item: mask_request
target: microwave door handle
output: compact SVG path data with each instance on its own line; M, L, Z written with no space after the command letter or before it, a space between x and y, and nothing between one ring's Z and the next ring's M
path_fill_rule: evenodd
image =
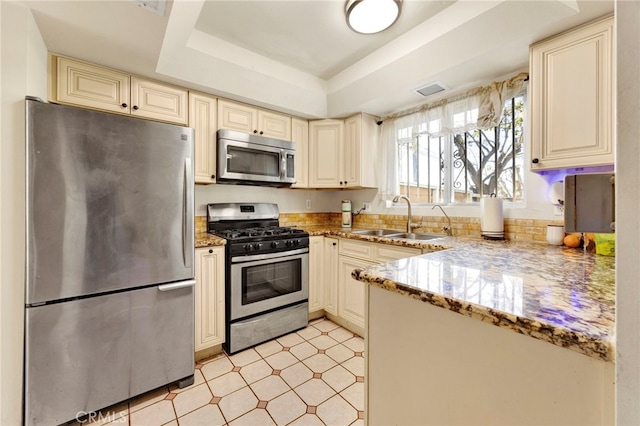
M280 179L283 180L285 179L286 171L286 157L285 152L282 148L280 151L280 158L281 162L280 167Z

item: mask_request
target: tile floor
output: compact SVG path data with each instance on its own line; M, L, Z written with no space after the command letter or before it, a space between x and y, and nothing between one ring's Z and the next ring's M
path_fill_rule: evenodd
M112 421L111 425L149 426L162 425L250 425L254 426L273 425L363 425L364 405L364 339L325 319L311 321L307 328L230 356L221 354L196 364L195 384L182 390L174 386L157 390L110 409L111 416L103 416L101 422Z

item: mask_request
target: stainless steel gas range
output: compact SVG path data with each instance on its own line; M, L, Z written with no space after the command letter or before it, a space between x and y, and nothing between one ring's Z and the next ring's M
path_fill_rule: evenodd
M276 204L260 203L218 203L207 205L207 231L226 239L225 283L226 297L226 341L223 348L230 354L305 327L308 322L308 270L309 234L299 229L279 226L279 211Z

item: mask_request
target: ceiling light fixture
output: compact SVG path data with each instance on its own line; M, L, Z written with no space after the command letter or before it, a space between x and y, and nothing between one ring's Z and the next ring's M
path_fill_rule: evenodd
M372 34L380 32L390 27L398 18L400 14L402 0L348 0L346 6L346 16L348 25L353 31L364 34Z

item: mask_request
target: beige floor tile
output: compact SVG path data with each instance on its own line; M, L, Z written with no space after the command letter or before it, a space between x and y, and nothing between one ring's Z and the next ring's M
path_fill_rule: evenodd
M328 333L328 336L339 342L342 342L347 340L353 338L353 333L341 327L338 328L333 330Z
M304 342L304 339L297 334L293 333L288 334L277 339L278 343L279 343L284 347L288 347L290 348L303 342Z
M124 418L126 421L128 423L129 406L127 402L121 403L114 406L108 407L97 412L83 420L83 422L78 424L97 426L106 425L112 423L125 423Z
M309 321L308 325L314 325L316 324L324 321L327 320L325 317L320 317L322 318L319 318Z
M272 340L255 347L255 350L264 358L268 357L268 356L276 353L282 351L283 348L281 344L274 340Z
M351 424L350 426L365 426L364 421L363 419L359 419L352 423Z
M352 384L356 382L356 377L349 371L343 367L338 365L322 373L322 380L326 382L333 389L337 392L340 392Z
M222 398L218 404L227 422L231 421L252 410L257 407L258 400L257 399L249 387L247 386Z
M272 374L273 369L268 363L261 359L251 364L245 366L241 368L239 372L246 382L250 384L266 377Z
M279 376L272 375L250 385L251 388L259 400L264 401L270 401L280 395L290 390L290 388L284 380Z
M340 364L347 369L355 375L358 376L364 376L365 362L363 357L354 357Z
M187 387L181 389L176 385L172 385L170 389L170 392L175 393L179 393L192 389L197 386L201 384L205 383L205 381L204 377L201 372L201 371L196 369L194 373L194 383L191 385Z
M351 349L355 352L363 352L365 349L364 341L362 338L358 337L354 337L350 339L343 342L341 343L343 344L347 347Z
M106 423L103 425L108 426L124 426L129 425L129 417L130 416L126 415L117 414L113 421L109 423ZM93 425L92 423L84 423L84 425L90 424Z
M291 388L297 387L299 385L307 381L313 377L313 372L306 366L302 363L297 363L281 371L280 375Z
M208 404L178 419L180 426L221 426L227 424L218 406L213 404Z
M318 329L322 332L328 332L338 328L340 326L328 320L324 320L317 323L314 323L313 326L314 327Z
M293 422L288 425L290 426L324 426L324 423L314 414L306 414L301 417L297 419Z
M256 349L251 348L235 354L229 357L229 359L235 366L240 367L247 365L256 361L260 359L260 355L254 350Z
M218 397L222 397L235 391L248 385L246 383L239 372L231 372L212 380L208 382L210 388L213 395Z
M161 426L179 426L178 422L176 421L178 420L173 420L169 422L168 422Z
M306 413L307 406L294 391L288 391L288 392L267 403L267 410L278 425L285 425L296 419Z
M164 400L169 393L167 388L160 388L160 389L147 393L136 398L131 401L129 407L129 412L132 413L153 404L158 402Z
M321 333L318 329L311 326L309 326L304 329L298 331L297 334L301 337L306 340L319 336Z
M215 360L204 365L201 369L202 374L207 381L223 375L231 371L234 367L227 357L219 358Z
M266 426L275 425L271 417L266 410L262 409L255 409L240 417L230 423L230 426Z
M201 384L187 391L178 394L172 401L178 418L188 413L209 403L213 396L209 388L206 384Z
M341 344L329 348L324 353L336 361L336 362L341 363L354 356L354 351Z
M307 405L313 406L317 406L328 399L335 394L335 391L328 386L325 382L320 379L312 379L295 388L294 390Z
M340 395L345 399L353 406L360 411L364 410L364 383L356 382L341 392L340 391Z
M290 352L300 360L305 359L315 354L318 352L317 348L306 341L303 342L290 348Z
M284 352L279 352L264 359L274 369L282 370L299 361L298 359L289 352L282 351Z
M330 337L328 336L323 335L319 336L309 340L308 342L314 346L319 349L325 349L325 350L338 344L338 342Z
M317 354L313 356L306 359L302 362L314 372L317 373L322 373L337 365L335 361L326 355L324 354Z
M317 407L317 415L326 425L348 425L358 419L358 413L348 402L338 395L336 395L331 398Z
M145 407L130 414L130 426L160 426L175 419L175 414L172 402L167 400L164 400Z

